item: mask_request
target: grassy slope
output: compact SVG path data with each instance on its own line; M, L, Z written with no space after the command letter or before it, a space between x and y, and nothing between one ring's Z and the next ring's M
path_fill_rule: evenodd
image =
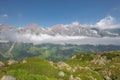
M120 51L114 51L112 52L101 53L95 54L88 54L82 53L77 55L73 58L70 59L65 62L66 63L71 67L71 70L67 70L66 68L61 68L63 69L56 68L57 63L53 63L55 64L52 66L49 61L44 60L39 58L28 58L26 59L27 63L18 63L8 66L7 64L6 67L2 68L0 68L0 77L2 77L4 75L11 75L17 78L17 80L56 80L58 79L69 80L70 75L73 75L74 78L77 77L81 78L83 80L94 80L92 79L103 80L107 76L113 80L120 80ZM61 71L65 73L65 76L63 77L58 76L58 73ZM102 64L99 63L103 60L106 60L102 62L104 63ZM94 62L96 61L99 61L96 63ZM94 58L96 60L94 61L93 62ZM74 70L76 71L73 71Z
M92 71L92 73L88 71L86 72L82 71L84 72L80 71L78 72L81 76L82 77L86 77L84 76L89 75L93 76L99 80L103 80L100 78L104 78L104 76L108 76L113 80L120 80L120 51L110 51L112 52L108 52L96 54L79 54L75 57L77 58L71 59L65 62L72 66L79 65L83 67L89 67ZM106 62L103 64L96 63L96 64L93 62L91 61L95 58L97 58L96 60L100 59L101 62L101 56L102 57L105 57L103 58L102 59L106 58L105 59ZM100 58L96 57L99 55L100 55Z

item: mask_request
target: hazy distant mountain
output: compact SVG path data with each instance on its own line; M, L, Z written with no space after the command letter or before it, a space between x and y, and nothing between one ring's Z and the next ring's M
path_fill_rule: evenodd
M37 35L41 34L45 34L53 36L57 35L72 36L84 36L97 37L108 36L112 37L111 36L113 37L120 36L120 28L112 29L104 29L92 28L84 27L81 25L72 24L70 25L64 25L60 24L50 27L44 27L46 28L40 27L36 24L31 24L26 27L22 28L13 28L7 25L0 25L0 32L7 31L12 30L10 29L15 30L17 30L19 33L24 34L28 33L33 34L37 34Z
M8 31L12 29L13 28L8 25L1 24L0 27L0 32Z
M55 35L59 35L74 36L98 36L97 32L94 30L94 31L89 28L87 28L77 25L73 25L65 26L61 24L56 25L52 27L42 28L36 25L36 24L32 24L30 25L25 28L20 29L19 31L22 32L24 31L24 33L41 34L45 34L55 36Z
M86 27L77 23L72 23L68 25L59 24L51 27L41 27L36 24L31 24L25 27L11 27L7 25L0 25L0 41L3 42L7 42L3 40L12 41L27 43L31 43L38 44L46 43L63 44L75 44L82 45L86 44L97 45L101 44L102 45L111 45L109 44L116 45L120 45L120 28L108 29L104 29L96 28Z

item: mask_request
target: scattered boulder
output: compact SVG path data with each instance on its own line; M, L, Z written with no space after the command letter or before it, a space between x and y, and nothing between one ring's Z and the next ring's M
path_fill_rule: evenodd
M76 72L78 68L77 66L74 66L71 71L74 72Z
M66 74L62 71L61 70L58 74L59 77L64 77L65 75Z
M13 60L8 60L8 65L13 65L11 64L19 63L17 61Z
M71 68L72 73L73 72L76 72L78 70L91 70L90 67L83 67L78 65Z
M81 80L79 77L75 77L74 80Z
M69 80L74 80L74 79L73 75L70 75L69 78Z
M4 63L0 61L0 68L4 67L6 65Z
M76 57L76 55L72 56L72 59L75 59Z
M58 67L56 68L63 69L67 69L65 70L71 71L71 67L67 64L63 62L58 62L56 66Z
M104 76L105 80L113 80L108 76Z
M91 75L89 75L88 78L90 78L92 80L98 80L95 78Z
M52 66L54 66L54 62L53 61L49 61L49 64Z
M25 59L21 62L23 63L27 63L27 61Z
M106 56L96 55L98 56L94 58L91 62L96 63L94 64L104 65L106 65L104 64L110 61L108 60L107 60Z
M113 74L110 72L111 71L107 69L101 72L104 74L104 78L107 80L111 80L110 76Z
M16 80L16 78L12 76L8 76L6 75L2 77L1 80Z
M73 75L70 75L69 78L69 80L82 80L78 77L75 77L74 79Z

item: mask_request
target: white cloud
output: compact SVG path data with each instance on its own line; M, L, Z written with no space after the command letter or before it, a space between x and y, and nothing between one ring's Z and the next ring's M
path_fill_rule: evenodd
M6 14L4 14L0 17L8 17L8 15Z
M2 14L1 13L0 18L7 18L9 16L6 14Z
M5 22L7 18L8 20L8 15L6 14L2 14L4 15L0 15L0 23L4 22L4 20Z
M115 18L111 16L108 16L100 20L94 24L82 24L77 21L70 23L72 24L63 25L68 27L71 26L80 26L88 28L94 28L105 29L109 29L120 28L120 24L116 24L117 22Z
M120 37L98 37L100 38L96 37L92 37L78 36L67 36L59 35L53 36L45 34L39 34L39 35L27 33L25 34L21 34L16 31L12 30L14 31L7 31L6 33L0 34L0 37L4 38L5 40L14 41L21 42L30 43L39 44L46 43L61 44L75 44L80 45L84 44L99 45L97 44L106 45L112 44L115 45L120 45ZM118 24L113 23L115 22L115 18L112 17L112 16L108 16L106 17L95 24L81 24L78 22L74 22L70 24L65 25L61 25L67 27L74 26L72 27L76 26L91 27L96 27L102 29L116 28L119 27L120 29L120 25ZM6 16L8 15L3 15Z
M120 29L120 25L116 24L115 23L115 18L112 17L112 16L109 16L105 17L105 18L100 20L100 21L95 24L96 27L102 29L107 29L118 28L119 27Z
M111 45L109 44L116 45L120 45L120 37L94 37L78 36L65 36L59 35L53 36L45 34L41 34L39 35L27 33L25 34L20 34L14 31L10 31L10 32L5 33L2 35L0 35L0 36L4 36L4 40L14 41L26 43L40 44L45 43L60 44L70 44L83 45L87 44L94 45L100 45L98 44L103 45Z
M71 25L74 26L79 26L81 24L79 22L75 21L76 22L72 22Z

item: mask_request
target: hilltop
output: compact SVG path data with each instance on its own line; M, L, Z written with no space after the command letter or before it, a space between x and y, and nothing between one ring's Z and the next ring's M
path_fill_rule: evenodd
M1 61L0 76L1 80L4 78L14 78L13 80L49 80L120 80L120 51L109 51L111 52L95 53L91 54L85 53L80 53L73 56L69 59L63 62L63 61L58 62L54 62L46 60L39 58L34 57L32 58L26 58L20 61L16 61L12 60L10 62L10 60L3 63Z

